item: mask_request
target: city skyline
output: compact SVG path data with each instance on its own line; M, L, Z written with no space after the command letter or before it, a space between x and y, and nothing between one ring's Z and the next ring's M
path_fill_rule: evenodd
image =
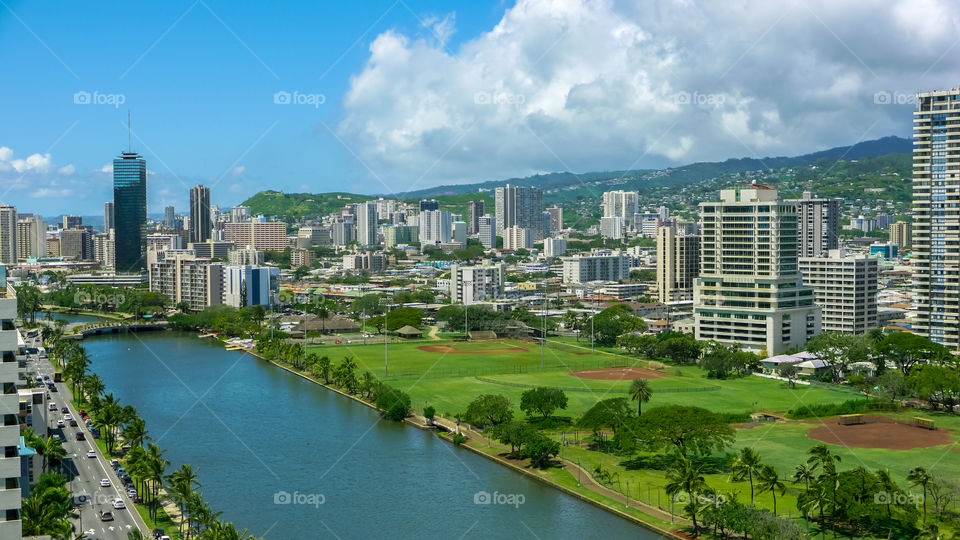
M372 3L364 10L298 5L276 6L270 18L221 2L146 6L139 28L116 31L123 13L112 5L64 6L50 14L39 4L9 4L1 21L0 50L18 51L9 76L20 81L0 109L9 121L0 127L0 180L8 185L0 201L27 209L43 199L45 214L93 214L108 199L110 156L127 145L126 114L132 113L131 147L150 161L149 213L161 212L166 204L186 208L188 187L202 182L219 193L214 203L234 206L266 186L290 192L347 191L387 195L440 184L498 180L548 171L585 171L668 166L706 160L798 154L893 134L910 135L909 113L919 90L954 87L959 58L951 53L958 25L947 1L930 3L919 18L906 0L881 11L821 2L788 2L774 10L759 3L733 18L721 6L697 6L690 18L676 6L637 7L610 2L571 2L554 11L546 2L531 0L513 4L481 3L451 7L438 2ZM713 26L726 36L722 46L706 47L698 27ZM110 29L99 42L86 38L101 27ZM428 92L434 71L446 82ZM217 61L217 74L204 71L209 61ZM477 78L470 74L486 67L489 75Z

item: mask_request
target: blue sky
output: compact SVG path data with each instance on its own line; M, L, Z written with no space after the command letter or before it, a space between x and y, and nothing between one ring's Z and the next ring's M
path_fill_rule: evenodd
M521 0L516 3L400 0L329 3L301 2L4 2L0 2L0 119L0 201L46 215L98 212L112 195L108 164L127 145L127 110L133 117L133 148L148 159L150 213L170 203L184 209L190 184L212 185L214 203L232 206L261 189L398 193L437 184L478 181L556 170L578 171L659 166L732 157L797 154L892 134L909 136L912 93L957 85L959 18L947 0L887 2L786 1L774 7L760 0L744 0L742 10L706 3L661 0L641 3L606 0ZM276 92L288 92L299 104L274 103Z

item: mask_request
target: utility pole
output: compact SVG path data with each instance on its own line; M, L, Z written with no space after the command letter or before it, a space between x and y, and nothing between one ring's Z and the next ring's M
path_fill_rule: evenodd
M388 375L388 324L389 304L385 313L384 328L384 334L385 356L385 377L389 376Z

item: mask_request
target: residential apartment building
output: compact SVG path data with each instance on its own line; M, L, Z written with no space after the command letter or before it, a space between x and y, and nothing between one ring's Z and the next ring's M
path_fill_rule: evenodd
M255 249L267 251L282 251L287 247L288 243L286 232L286 224L282 222L264 222L253 221L240 223L225 223L224 228L224 241L233 243L237 246L250 246Z
M608 239L622 239L624 236L624 221L620 216L600 217L600 233L603 238Z
M169 229L174 229L176 220L175 207L171 205L167 205L169 206L165 206L164 213L164 226Z
M697 339L741 344L745 349L775 355L795 347L801 347L812 337L821 331L820 308L814 304L814 289L803 285L798 266L798 221L796 204L778 200L777 191L770 186L754 184L720 191L720 201L700 203L701 239L700 275L694 284L694 309L695 333Z
M326 247L331 245L332 241L330 228L322 226L312 225L314 226L303 226L298 229L298 238L308 238L311 245Z
M632 258L626 254L621 252L609 254L600 254L578 255L567 257L562 257L563 271L563 283L585 283L593 281L618 281L628 278Z
M469 305L478 302L486 302L504 297L504 286L506 279L506 269L503 263L490 266L463 266L455 264L450 266L450 291L451 303Z
M452 229L452 218L450 212L438 210L425 210L420 212L419 219L419 240L422 246L441 243L448 243L451 241Z
M0 205L0 264L15 265L18 261L18 239L17 241L18 221L17 211L14 206L6 205Z
M205 242L192 242L188 244L188 249L193 251L197 257L206 258L226 259L229 255L230 251L236 248L236 244L232 242L221 242L209 240Z
M0 395L0 413L4 420L0 426L0 446L4 451L0 456L0 477L5 481L0 484L0 538L20 539L22 535L22 527L20 515L21 503L21 458L18 449L20 441L20 427L17 417L19 413L19 397L17 387L20 382L20 371L16 354L18 350L19 335L15 325L17 314L17 302L15 290L6 281L6 268L0 265L0 384L2 388ZM45 435L45 430L40 431L41 436Z
M273 267L260 267L249 265L230 265L223 269L223 280L222 287L224 304L239 308L247 306L258 305L268 307L276 303L279 289L279 268Z
M358 204L356 218L357 240L359 246L366 247L370 247L379 245L377 235L378 225L377 203L373 201Z
M911 267L913 271L915 303L913 330L953 350L960 350L960 214L956 211L960 203L960 131L956 127L960 122L960 87L951 90L919 93L914 118L913 184L913 226Z
M115 269L115 244L113 236L113 231L106 233L101 233L93 235L93 259L106 269Z
M403 244L409 244L419 240L419 226L415 225L398 225L387 225L383 227L384 243L386 249L392 249L398 245Z
M480 218L479 222L478 239L483 247L489 249L495 248L497 244L496 240L497 234L497 224L495 216L485 215Z
M296 268L303 266L310 267L312 259L310 249L292 248L290 254L290 261L291 267ZM250 263L253 264L264 264L261 262L259 263Z
M174 305L186 301L191 311L201 311L207 307L224 303L224 265L220 263L213 263L207 258L200 258L188 253L166 253L161 259L150 263L149 270L151 291L162 293L168 297Z
M666 226L660 228L657 233L656 285L658 301L663 302L685 301L693 300L694 284L699 274L700 264L700 237L695 235L687 235L679 233L675 227Z
M890 226L890 241L894 244L901 250L911 247L912 227L911 222L897 221Z
M544 255L548 258L558 257L563 255L566 253L567 245L567 240L563 237L558 237L556 238L548 238L544 239Z
M479 201L468 201L468 208L467 233L471 235L479 233L479 221L481 217L485 215L485 202L481 200Z
M797 206L798 228L798 257L817 257L825 255L827 251L839 248L839 236L842 199L834 198L817 198L810 191L804 191L801 199L794 199L783 201Z
M549 214L550 225L549 230L549 234L555 234L563 230L564 226L563 221L563 208L554 206L554 207L547 208L546 212Z
M260 266L265 264L265 253L261 250L257 250L249 247L233 249L228 252L227 257L230 264L236 266ZM291 263L293 256L293 251L291 251Z
M90 261L95 260L94 255L94 246L93 233L87 228L79 227L81 228L68 229L61 231L61 241L60 252L62 257L69 258L79 261Z
M386 257L381 254L371 253L349 254L343 256L343 270L366 271L372 274L380 271L386 268L387 264Z
M514 226L503 229L503 248L511 250L522 249L532 249L534 245L534 240L535 234L533 230L521 227Z
M508 185L495 188L495 211L497 235L503 236L503 230L512 227L530 228L534 233L536 240L544 237L542 214L542 192L539 188L514 186Z
M201 185L197 185L190 188L190 219L189 242L205 242L211 239L211 233L214 221L212 220L210 198L210 188Z
M234 222L243 222L250 221L252 216L250 207L246 206L239 205L231 208L229 216L229 221Z
M147 251L159 251L175 249L183 249L183 237L179 234L171 234L156 233L147 235Z
M602 193L602 217L620 217L622 224L628 224L634 221L634 215L639 211L638 202L638 193L634 191L630 191L617 190Z
M856 334L862 334L879 326L878 321L877 301L879 266L877 258L862 255L856 256L848 255L841 249L829 250L826 257L800 257L799 266L805 286L813 287L815 292L815 303L821 308L822 331L832 331Z
M41 258L46 257L46 225L40 215L32 214L19 214L17 224L17 236L16 234L18 260L25 261L30 257Z

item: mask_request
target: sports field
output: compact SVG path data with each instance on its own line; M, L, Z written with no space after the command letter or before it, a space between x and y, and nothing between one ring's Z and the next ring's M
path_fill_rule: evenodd
M599 350L592 353L588 345L549 341L542 351L538 344L516 340L499 340L468 342L419 340L388 345L389 372L385 374L384 345L330 345L310 347L309 352L328 356L335 365L348 355L356 359L361 372L369 370L380 379L409 393L417 407L433 405L439 413L452 415L465 410L470 401L484 393L505 394L518 407L522 392L537 385L563 388L569 400L568 409L557 414L576 418L600 400L612 397L626 397L631 378L621 378L624 370L614 368L639 368L654 390L653 398L645 407L669 404L694 405L722 412L786 411L804 403L817 403L848 400L856 397L856 393L828 387L799 387L792 389L782 382L756 377L726 380L707 379L703 371L696 367L668 367L647 371L647 361L638 358ZM609 370L611 374L608 378L601 370ZM516 417L524 416L517 408Z

